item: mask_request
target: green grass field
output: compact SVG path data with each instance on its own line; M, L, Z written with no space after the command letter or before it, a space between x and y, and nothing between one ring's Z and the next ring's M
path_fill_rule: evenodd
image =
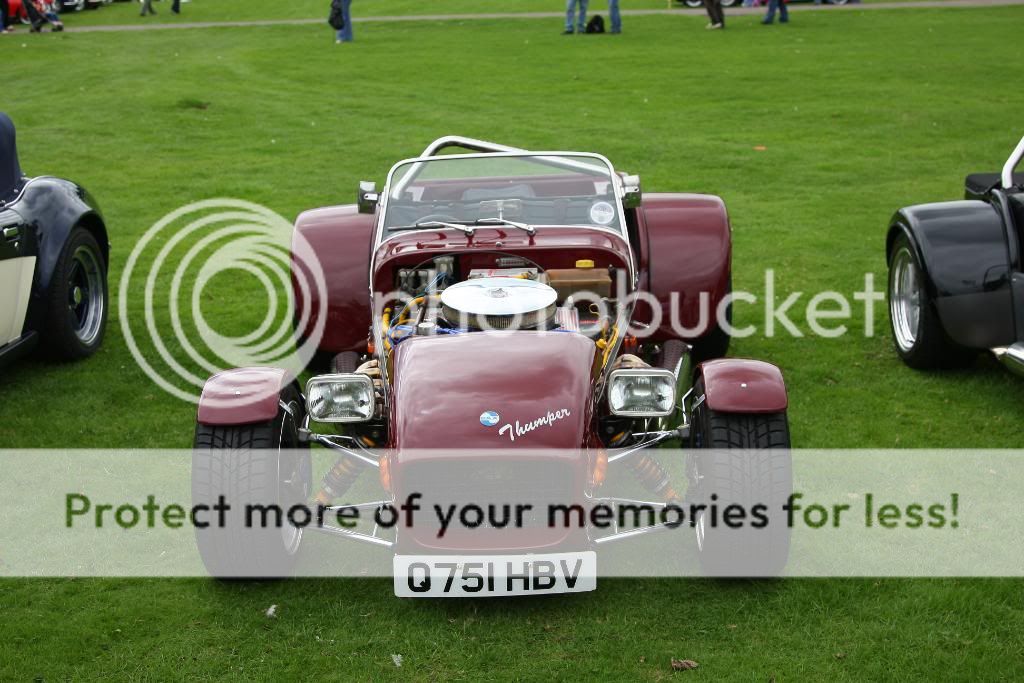
M327 26L0 37L7 73L0 104L18 123L22 166L30 175L50 173L79 180L101 201L113 238L112 290L135 241L159 217L189 201L225 195L262 203L291 219L304 208L351 201L358 179L382 180L392 161L414 155L440 134L463 134L525 147L594 150L642 177L647 191L707 191L725 197L734 224L734 284L763 296L764 269L774 268L778 293L833 290L852 294L870 271L884 283L884 229L893 210L904 204L958 198L966 172L997 169L1018 137L1024 93L1001 84L997 66L1024 58L1018 30L1024 8L955 10L796 12L790 26L761 27L755 17L736 17L725 32L706 32L696 16L631 18L622 37L561 37L557 21L360 24L353 45L336 46ZM222 585L202 580L6 580L0 584L0 679L377 679L704 678L733 680L1018 679L1024 674L1024 601L1019 580L860 580L722 584L708 581L604 581L597 593L562 599L444 603L403 601L391 597L389 582L351 580ZM768 359L782 367L788 381L794 444L799 447L1019 447L1021 383L985 357L969 370L921 375L902 366L891 349L884 312L878 312L874 337L813 338L753 337L735 342L732 354ZM135 366L113 318L102 350L89 361L65 367L34 358L4 370L0 385L0 447L188 447L195 407L165 395ZM227 326L254 325L259 319L239 288L216 305ZM737 323L763 325L761 307L739 305ZM418 3L378 0L373 14L409 11ZM130 12L116 5L86 17L100 24ZM701 662L696 672L671 673L671 656ZM445 0L435 11L464 9L474 3ZM262 616L269 604L279 604L277 620Z

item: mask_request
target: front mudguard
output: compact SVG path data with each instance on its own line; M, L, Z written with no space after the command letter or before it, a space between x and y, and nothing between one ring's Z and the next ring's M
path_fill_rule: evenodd
M923 286L948 337L961 346L980 349L1012 344L1018 337L1016 333L1010 249L1007 240L1011 235L996 204L975 200L961 200L910 206L898 210L890 221L886 245L887 264L891 259L894 243L900 234L906 235L923 271Z
M786 412L788 405L788 397L782 373L777 366L758 360L728 358L708 361L698 366L698 377L703 388L703 396L694 397L696 402L703 401L709 409L722 413L769 414Z
M56 262L72 229L81 225L92 233L100 247L105 260L109 265L109 241L102 215L97 203L85 189L70 181L53 177L40 177L32 180L27 184L18 200L9 207L18 211L28 223L33 224L38 247L37 276L36 285L44 291L49 285Z
M99 245L105 264L109 268L109 240L102 214L96 202L84 188L70 181L53 177L38 177L29 181L16 201L8 206L18 213L31 230L32 249L37 259L28 310L26 316L26 329L41 329L43 317L46 313L49 289L56 266L68 237L73 229L80 226L90 231Z
M280 395L289 383L294 384L301 395L297 382L289 379L287 371L279 368L263 367L250 367L234 369L215 374L205 384L198 405L197 422L206 425L236 425L268 422L277 416L280 406Z

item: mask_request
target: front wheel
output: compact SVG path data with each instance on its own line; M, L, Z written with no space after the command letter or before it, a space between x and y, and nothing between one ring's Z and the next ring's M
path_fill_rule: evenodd
M787 413L755 414L721 413L710 409L703 403L694 410L691 434L693 453L689 461L691 486L696 490L695 502L707 506L694 520L700 566L705 575L720 577L766 577L780 574L789 558L790 531L783 507L792 493L792 470ZM703 383L698 382L693 395L704 396Z
M897 353L908 366L917 369L961 366L972 361L975 353L956 344L948 338L937 315L934 302L925 285L925 274L915 250L906 234L902 232L894 241L889 258L888 294L891 331Z
M302 539L302 527L291 523L299 518L299 513L289 518L289 511L307 505L311 487L311 463L307 445L302 449L297 437L303 411L299 392L292 386L281 393L278 415L270 422L241 425L197 425L194 444L192 467L192 502L203 510L215 510L218 503L227 509L221 526L216 513L211 512L201 520L211 522L205 527L196 526L197 547L207 571L216 578L277 578L289 576L295 564Z
M54 355L65 360L76 360L90 356L98 349L104 336L108 312L107 264L96 238L84 227L75 227L69 235L55 266L49 288L44 333L44 341Z

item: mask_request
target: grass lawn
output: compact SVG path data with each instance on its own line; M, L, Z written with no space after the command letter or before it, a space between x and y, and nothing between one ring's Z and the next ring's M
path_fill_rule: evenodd
M101 201L113 238L112 290L136 239L162 215L189 201L226 195L263 203L290 219L307 207L351 201L358 179L382 179L393 160L414 155L440 134L458 133L532 148L572 148L602 152L621 168L640 173L648 191L692 190L722 194L731 210L735 244L735 285L763 296L764 268L774 268L778 293L830 289L851 294L869 271L884 283L884 228L893 210L903 204L957 198L966 172L998 169L1019 135L1024 93L999 86L993 65L1020 62L1024 49L1018 34L1024 8L802 13L789 26L761 27L755 17L735 18L725 32L705 32L700 16L630 18L621 37L564 38L549 21L371 24L357 26L357 43L336 47L327 26L0 37L8 73L0 104L17 122L23 169L78 179ZM702 668L678 676L744 680L1021 678L1024 673L1024 602L1019 581L862 580L727 584L699 581L605 581L597 593L563 599L448 603L398 601L385 581L302 581L265 585L149 580L8 580L0 583L0 679L278 679L287 675L329 680L396 678L667 678L669 657L696 659ZM985 357L968 371L925 375L903 368L890 347L884 314L877 315L875 336L749 338L737 341L732 352L780 364L789 384L794 444L800 447L1019 447L1021 383ZM0 386L0 447L188 447L195 408L162 393L135 367L114 319L99 355L71 367L30 360L4 370ZM235 297L212 303L229 325L259 323L240 286ZM739 305L737 322L762 325L761 307ZM373 14L395 13L415 4L377 0ZM262 615L271 603L280 605L276 621ZM471 3L436 2L437 12ZM116 6L92 15L128 15ZM391 653L405 656L401 670L391 664Z

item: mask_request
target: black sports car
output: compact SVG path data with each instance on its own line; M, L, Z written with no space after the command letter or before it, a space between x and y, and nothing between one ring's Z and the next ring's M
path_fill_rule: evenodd
M0 111L0 365L41 342L55 357L71 360L89 356L97 349L103 338L108 312L107 274L109 250L107 231L99 208L86 190L71 181L47 176L27 178L22 175L17 154L14 124L7 115Z
M980 173L966 176L964 200L915 205L898 210L891 220L886 243L889 278L888 290L891 328L897 352L907 365L920 369L967 364L982 350L988 350L1012 370L1024 375L1024 205L1024 173L1013 173L1024 154L1024 137L1002 167L1001 173Z

